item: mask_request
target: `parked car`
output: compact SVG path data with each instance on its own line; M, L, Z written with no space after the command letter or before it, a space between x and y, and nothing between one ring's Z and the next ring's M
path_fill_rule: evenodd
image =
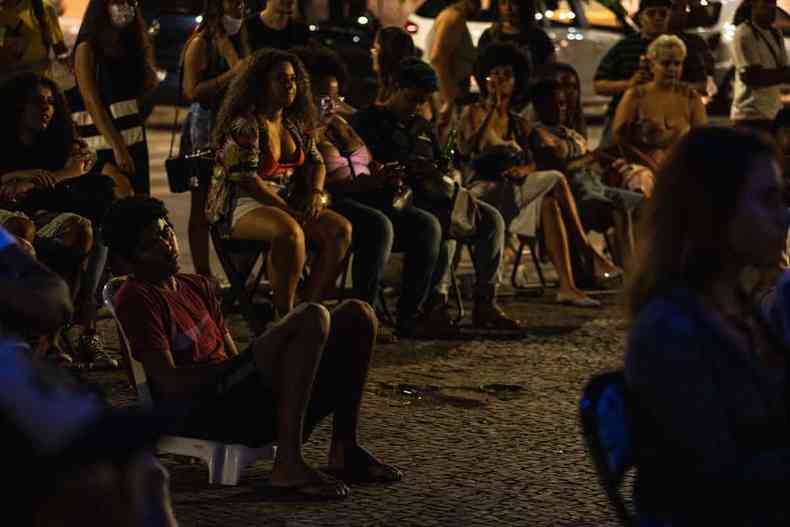
M615 12L608 1L604 4L598 0L560 0L552 5L546 1L538 2L539 8L536 14L536 20L546 31L555 44L558 60L572 64L579 73L582 86L582 99L586 115L593 117L603 115L609 98L595 94L593 87L594 74L602 58L613 45L627 34L636 30L636 26L632 18L638 8L638 0L628 0L621 3L627 16ZM728 112L731 99L731 87L733 74L730 47L735 28L730 22L740 0L724 0L720 1L698 0L690 14L691 31L700 34L709 43L716 59L716 71L714 78L721 94L713 102L711 108L723 112ZM404 29L411 33L418 48L425 49L428 35L438 14L445 5L444 0L426 0L406 22ZM496 0L488 0L481 11L468 25L475 45L485 29L493 23L496 11ZM787 38L790 34L790 16L780 9L778 25ZM790 0L780 0L780 6L785 3L790 4Z

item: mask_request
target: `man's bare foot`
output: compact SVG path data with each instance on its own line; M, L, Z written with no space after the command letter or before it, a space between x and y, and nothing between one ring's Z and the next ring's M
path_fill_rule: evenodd
M337 480L302 462L292 463L275 462L275 466L270 478L271 488L290 493L306 499L343 499L349 496L349 489L343 482Z
M402 480L404 474L395 467L382 462L364 448L358 445L343 447L333 446L329 455L328 473L347 483L392 483Z

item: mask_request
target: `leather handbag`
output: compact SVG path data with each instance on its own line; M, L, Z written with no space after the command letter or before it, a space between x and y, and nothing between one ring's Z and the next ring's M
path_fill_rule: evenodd
M165 162L165 167L169 186L171 193L181 193L196 190L202 188L207 188L211 177L215 160L214 153L212 150L204 150L177 157L170 157Z

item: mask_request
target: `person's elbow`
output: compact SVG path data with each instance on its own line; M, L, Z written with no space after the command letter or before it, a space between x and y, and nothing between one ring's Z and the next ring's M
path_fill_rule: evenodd
M595 80L593 83L594 92L598 95L610 95L608 88L608 81L604 80Z

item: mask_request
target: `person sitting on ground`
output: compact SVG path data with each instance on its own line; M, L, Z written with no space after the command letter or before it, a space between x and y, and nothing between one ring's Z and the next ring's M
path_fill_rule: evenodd
M4 300L0 317L0 428L5 446L15 454L5 461L6 474L15 482L6 490L7 510L17 524L45 527L63 525L116 525L126 527L176 527L169 496L167 472L150 452L170 416L111 410L97 397L61 370L38 360L21 337L20 332L52 333L71 318L73 308L68 287L62 279L26 254L15 237L0 227L0 296ZM97 497L102 504L101 511L96 510Z
M0 96L10 109L9 122L0 129L0 139L7 149L0 162L0 207L14 213L6 219L23 224L14 233L32 242L37 232L39 237L59 240L60 249L51 244L40 246L39 256L61 274L70 286L78 309L73 323L82 327L79 336L67 335L65 342L80 361L113 364L104 354L102 344L95 330L96 293L104 265L103 252L97 248L92 224L99 220L115 197L132 191L128 181L112 164L96 165L95 155L78 136L63 94L52 80L34 73L24 73L9 80L0 87ZM60 344L48 341L56 355L68 361Z
M108 215L103 227L110 251L127 260L133 271L114 299L120 321L130 339L131 354L143 364L156 402L188 402L191 408L177 430L184 436L257 446L277 441L278 449L271 480L274 489L306 498L346 498L349 488L306 464L302 456L302 444L322 418L333 412L334 424L329 457L329 471L347 482L390 482L402 479L400 471L379 461L358 443L360 407L377 329L377 320L370 306L357 300L346 300L330 313L321 304L303 303L254 340L250 349L239 352L223 318L219 302L208 278L178 273L178 243L163 203L157 199L133 197L117 202Z
M218 163L207 201L210 217L218 221L222 233L236 239L271 242L269 277L273 287L275 307L279 315L286 315L294 305L296 289L305 261L307 245L312 245L316 252L303 293L304 301L318 302L324 299L334 285L351 242L351 225L345 218L328 209L329 196L324 190L325 166L310 131L315 127L316 113L308 75L297 56L278 50L261 50L251 56L248 63L232 84L220 110L215 130L214 142L218 149ZM229 195L220 192L227 184L234 189Z
M635 502L639 504L639 515L658 525L787 525L790 514L785 490L790 482L790 416L787 395L787 309L775 327L771 308L767 319L751 300L753 272L776 267L784 248L788 227L786 206L783 199L780 165L775 146L742 129L710 127L693 130L678 143L663 164L652 199L648 201L639 238L641 245L628 296L632 320L625 357L625 374L640 444L636 457L637 474ZM782 277L775 294L787 305L788 275Z
M437 212L427 195L421 194L420 187L425 181L442 177L440 149L434 126L415 113L437 89L437 76L430 66L416 58L402 60L399 67L396 92L384 103L356 113L351 120L352 126L371 151L375 160L380 163L398 163L404 167L407 182L415 189L415 205L429 209L434 217ZM473 323L478 328L517 330L522 327L519 322L511 318L497 305L496 294L499 282L505 229L502 217L494 207L482 202L475 202L478 209L476 232L463 241L472 247L476 281ZM406 287L420 286L419 293L410 298L411 304L401 306L412 311L398 315L402 325L399 331L411 335L417 326L409 323L409 317L416 319L416 311L422 304L428 325L438 332L452 330L441 282L448 270L447 243L443 238L449 238L449 226L440 224L438 220L432 222L432 229L415 230L396 227L396 237L401 229L412 240L432 247L426 253L431 259L415 270L409 262L406 269L414 269L415 274L404 273L403 282Z
M526 120L512 111L519 106L520 94L514 90L516 86L523 85L528 74L528 64L523 53L510 44L493 43L483 50L476 66L476 73L484 100L467 106L462 115L459 137L462 150L474 160L475 174L469 189L479 198L497 207L511 232L519 236L535 237L542 223L548 254L558 273L560 286L556 301L582 307L596 307L601 304L583 292L575 285L571 257L577 257L586 275L606 280L620 275L621 271L590 244L578 215L576 204L567 181L563 174L557 170L537 171L532 158L531 132ZM558 140L539 127L534 133L540 136L541 143L555 144Z
M218 110L229 84L241 70L244 64L243 59L249 52L246 43L246 34L241 24L245 4L244 0L206 0L201 20L184 46L181 62L183 99L191 104L181 135L180 154L185 155L206 151L211 148L211 139ZM200 175L198 188L190 191L189 240L190 252L197 273L209 277L213 276L210 265L209 227L205 218L205 204L207 189L211 175L209 170Z
M535 0L498 0L497 5L497 21L482 33L478 42L478 49L481 53L492 42L510 43L522 50L529 59L531 67L536 69L552 63L556 62L556 53L554 44L545 31L536 24L535 13Z
M707 114L700 95L686 84L680 82L686 50L685 45L679 37L672 35L661 35L648 46L647 55L650 65L652 80L639 86L628 89L619 104L612 123L613 136L617 144L627 149L628 156L633 160L644 164L655 171L669 148L692 128L707 125Z
M327 166L326 187L333 197L331 208L350 221L353 233L352 237L353 263L352 273L354 289L353 296L372 305L376 305L381 279L392 248L394 235L392 222L381 210L354 199L360 191L373 190L370 184L373 180L364 178L374 171L380 178L376 182L381 184L381 167L371 162L370 152L348 123L339 113L343 98L340 94L346 75L345 66L337 55L328 49L309 47L292 50L306 65L310 74L313 93L319 112L319 125L316 130L316 143Z
M606 173L625 166L623 159L611 159L605 153L589 151L587 139L569 126L569 103L566 98L566 89L556 80L548 78L535 83L529 92L538 118L530 137L537 168L544 170L557 170L567 175L583 225L605 232L614 226L613 260L628 263L634 250L632 219L645 194L607 185Z

